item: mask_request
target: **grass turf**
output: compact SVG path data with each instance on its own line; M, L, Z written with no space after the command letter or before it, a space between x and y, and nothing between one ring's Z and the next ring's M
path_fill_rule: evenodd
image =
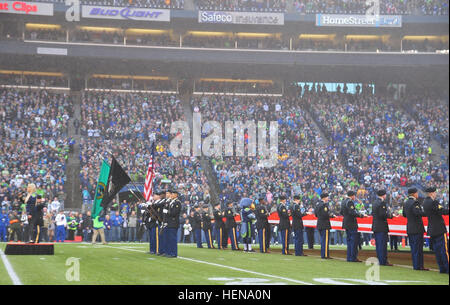
M304 251L309 256L301 257L281 255L279 248L275 246L270 254L248 253L237 251L209 249L198 249L193 245L180 244L178 248L179 258L173 259L148 254L148 243L129 243L101 245L94 245L82 243L66 243L64 244L55 244L55 255L51 256L8 255L7 257L17 275L23 284L52 284L56 285L77 284L93 285L102 284L108 285L115 284L134 285L138 284L151 285L197 285L248 284L315 284L366 284L366 274L370 267L363 263L345 263L345 247L331 247L332 260L322 260L318 249ZM433 285L449 285L449 275L438 273L433 253L425 253L425 266L435 271L412 271L410 252L389 252L389 261L397 265L391 267L379 266L379 282L369 282L370 284ZM7 285L12 282L2 262L0 268L0 284ZM375 256L374 248L365 247L358 257L362 260ZM74 265L73 260L79 261L79 281L70 281ZM6 244L0 244L0 249L4 250Z

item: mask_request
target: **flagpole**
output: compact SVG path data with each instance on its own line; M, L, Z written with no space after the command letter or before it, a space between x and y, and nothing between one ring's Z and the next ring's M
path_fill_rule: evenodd
M128 178L130 178L130 182L134 188L138 191L138 194L140 194L142 198L138 198L140 197L136 195L132 189L129 189L130 191L135 197L138 201L142 201L146 202L146 200L144 196L135 183L131 177ZM159 217L156 210L150 205L150 209L154 212L154 217L155 215L158 220L158 221L162 222L162 221ZM114 155L109 151L106 152L112 156Z

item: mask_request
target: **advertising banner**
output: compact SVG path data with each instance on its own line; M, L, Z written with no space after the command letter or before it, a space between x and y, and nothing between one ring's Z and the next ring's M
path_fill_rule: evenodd
M199 23L231 24L241 24L264 25L284 25L284 13L265 13L245 12L211 11L199 11L198 20Z
M54 8L52 3L31 2L17 1L0 1L0 13L22 14L31 15L54 16Z
M323 26L346 27L402 27L402 16L392 15L349 15L327 14L316 14L316 26Z
M166 9L143 8L125 7L96 6L95 6L82 5L82 18L110 19L119 20L153 21L170 22L170 10Z

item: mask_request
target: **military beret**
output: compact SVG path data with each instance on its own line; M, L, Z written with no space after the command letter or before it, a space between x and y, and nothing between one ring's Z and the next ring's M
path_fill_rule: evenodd
M294 200L300 200L300 196L298 195L296 195L292 198L294 198Z
M41 195L37 195L36 199L37 198L38 199L42 199L42 196Z
M207 204L205 204L201 207L204 209L208 209L209 207L209 205Z
M329 197L329 194L327 193L322 193L320 196L321 199Z
M348 191L347 194L348 197L354 196L357 194L353 191Z
M378 196L381 196L386 195L386 190L378 190L377 193Z
M425 192L429 193L436 192L436 187L429 187L425 189Z
M417 188L409 188L408 190L408 194L414 194L418 192Z

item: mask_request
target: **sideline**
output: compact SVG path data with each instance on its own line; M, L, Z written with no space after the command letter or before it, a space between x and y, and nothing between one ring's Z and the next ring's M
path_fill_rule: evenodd
M0 248L0 254L1 258L10 277L13 283L13 285L23 285L19 278L15 272L13 268L3 251Z
M229 266L209 262L183 257L178 256L179 259L190 261L198 263L210 265L214 266L228 269L236 271L248 273L261 276L273 278L286 281L292 282L297 284L310 285L314 285L314 284L301 281L293 279L277 276L253 271ZM120 250L124 250L138 252L146 253L146 251L126 248L127 247L116 247L105 245L97 245L100 247L104 247L116 249Z

